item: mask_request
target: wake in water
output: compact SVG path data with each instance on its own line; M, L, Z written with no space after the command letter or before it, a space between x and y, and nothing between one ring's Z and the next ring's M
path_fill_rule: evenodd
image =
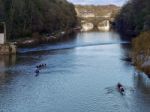
M112 86L114 87L109 87L105 88L106 93L104 94L109 95L115 95L112 97L117 97L117 100L119 97L120 101L119 99L119 105L117 102L117 106L120 106L121 103L127 110L128 111L130 111L131 107L132 108L130 103L132 99L132 95L134 94L135 90L133 87L126 87L125 90L125 95L121 95L118 91L116 87Z
M118 90L116 86L112 86L114 87L109 87L105 88L105 92L106 90L105 94L114 94L118 93ZM129 95L128 94L134 93L135 89L132 87L125 87L125 95Z
M70 44L66 44L52 45L45 45L40 47L30 48L22 48L18 49L18 53L22 53L35 52L45 51L60 50L71 49L81 47L88 47L93 46L106 45L121 44L125 44L130 43L125 41L123 42L114 42L110 43L112 42L104 43L93 43L79 44L73 44L75 45Z

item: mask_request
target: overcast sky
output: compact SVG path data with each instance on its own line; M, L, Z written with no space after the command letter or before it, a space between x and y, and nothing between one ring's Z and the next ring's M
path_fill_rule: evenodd
M102 5L113 4L121 6L125 3L126 3L127 0L67 0L75 4L89 4Z

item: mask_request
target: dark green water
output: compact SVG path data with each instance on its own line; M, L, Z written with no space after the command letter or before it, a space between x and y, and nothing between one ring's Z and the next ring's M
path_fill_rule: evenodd
M121 40L119 35L114 32L92 32L88 33L79 33L74 39L56 44L52 45L44 45L31 49L22 49L22 54L15 56L0 56L0 112L149 112L150 108L150 81L145 75L141 74L134 73L137 72L131 64L122 60L128 52L128 43ZM42 63L46 63L47 67L41 70L39 76L35 78L35 66ZM116 86L118 82L122 83L125 87L125 96L123 96L117 91Z

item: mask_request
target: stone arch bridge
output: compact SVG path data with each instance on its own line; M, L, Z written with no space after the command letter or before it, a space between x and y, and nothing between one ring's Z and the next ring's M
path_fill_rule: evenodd
M81 23L81 27L82 27L81 31L87 31L96 30L105 31L109 31L111 29L112 25L114 22L114 18L100 17L93 17L91 18L80 18Z

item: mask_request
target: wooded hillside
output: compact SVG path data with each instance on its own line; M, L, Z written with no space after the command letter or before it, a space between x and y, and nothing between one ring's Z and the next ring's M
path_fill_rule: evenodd
M125 4L116 19L117 25L117 29L121 32L127 34L131 33L135 34L139 34L140 32L150 30L150 0L130 0L129 2Z
M137 37L133 39L132 45L133 47L133 51L132 55L133 61L135 65L146 73L150 75L150 0L131 0L125 5L124 5L120 13L117 17L116 19L117 27L118 31L123 32L121 33L134 36L138 36Z
M5 21L7 26L7 36L10 39L22 38L23 37L30 36L34 33L38 33L37 32L41 34L46 33L53 33L51 32L67 29L76 25L76 12L75 12L73 4L69 3L65 0L0 0L0 19L1 21Z

